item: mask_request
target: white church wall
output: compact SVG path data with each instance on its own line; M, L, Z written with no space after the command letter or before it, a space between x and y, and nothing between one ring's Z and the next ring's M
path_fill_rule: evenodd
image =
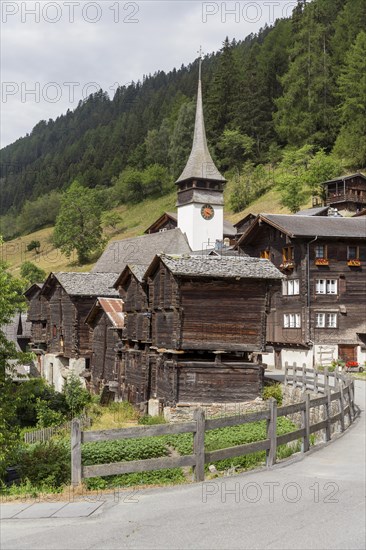
M178 226L182 232L186 234L189 244L193 251L197 251L215 246L216 240L223 240L223 205L213 205L215 214L211 220L206 220L202 217L201 212L202 204L194 204L189 204L178 207Z

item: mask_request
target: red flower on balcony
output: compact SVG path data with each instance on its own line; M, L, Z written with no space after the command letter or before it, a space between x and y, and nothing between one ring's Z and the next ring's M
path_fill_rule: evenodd
M358 259L352 259L347 261L347 265L353 267L357 267L361 266L361 261Z
M329 260L326 258L316 258L315 261L315 265L329 265Z
M346 365L346 369L353 368L357 368L359 367L359 363L356 361L347 361L345 367Z

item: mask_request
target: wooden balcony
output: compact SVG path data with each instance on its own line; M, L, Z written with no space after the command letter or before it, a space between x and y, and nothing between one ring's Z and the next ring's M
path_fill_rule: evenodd
M357 194L349 193L330 193L326 198L325 202L326 206L333 204L342 203L347 202L362 203L366 202L366 198L363 195L359 196L355 195Z

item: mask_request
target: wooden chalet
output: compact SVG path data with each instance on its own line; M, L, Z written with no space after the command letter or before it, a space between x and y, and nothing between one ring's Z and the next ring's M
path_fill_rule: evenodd
M90 361L90 367L85 371L84 376L87 381L87 385L92 393L100 393L106 385L111 392L119 386L119 360L120 354L118 350L118 343L121 339L124 324L123 301L117 298L104 298L98 297L86 318L85 322L93 331L92 346Z
M244 252L257 257L267 258L286 275L281 291L277 291L272 304L272 310L267 320L267 340L275 349L277 366L280 366L281 350L292 349L312 350L313 360L316 364L329 363L331 359L339 357L346 360L365 360L366 330L366 219L348 217L296 216L265 214L259 216L239 241L238 246Z
M366 207L366 176L361 173L356 173L346 176L344 176L323 182L325 199L325 205L336 208L341 212L349 212L354 213L360 211Z
M226 402L244 401L258 396L262 388L263 366L251 359L265 349L266 317L272 294L280 284L281 274L269 261L246 257L172 256L164 255L156 256L144 274L133 266L127 266L116 283L124 303L126 318L122 339L123 346L122 359L123 379L122 398L127 398L134 403L145 402L152 398L157 398L169 405L184 401L195 402L209 401Z

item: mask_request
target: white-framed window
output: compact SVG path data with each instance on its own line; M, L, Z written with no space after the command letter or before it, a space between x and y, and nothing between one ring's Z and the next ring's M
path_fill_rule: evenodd
M326 259L327 257L327 246L325 245L317 245L314 247L315 253L315 258L320 259Z
M300 283L299 279L287 279L289 280L284 280L282 284L282 293L284 296L287 295L291 296L294 295L299 295L300 293Z
M316 328L337 328L337 313L325 313L319 312L315 314L315 322Z
M284 314L284 328L300 328L301 326L301 315L298 313L290 313L288 314Z
M336 295L337 293L338 283L337 279L316 279L316 294L327 294Z

